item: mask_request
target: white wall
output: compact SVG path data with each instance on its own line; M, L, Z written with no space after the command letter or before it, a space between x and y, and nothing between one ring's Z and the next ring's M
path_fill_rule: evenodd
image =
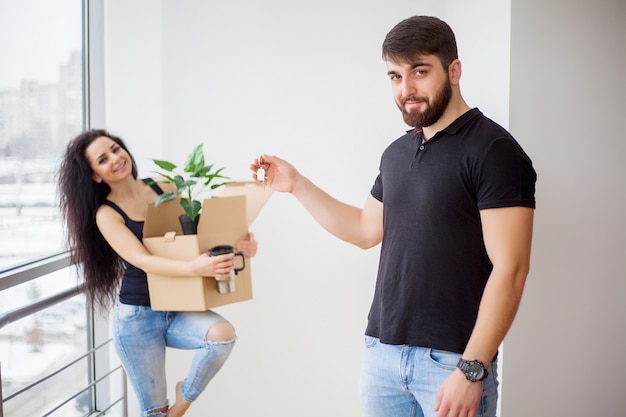
M145 158L165 156L181 162L194 145L203 141L210 160L226 167L231 178L249 180L248 164L261 153L274 153L291 161L305 174L333 195L351 204L362 205L374 180L382 150L407 129L393 102L380 49L385 34L399 21L414 14L434 14L449 21L457 33L464 72L461 87L467 100L504 125L508 124L509 1L494 0L474 1L469 8L464 0L317 1L311 2L239 0L219 3L203 1L108 0L106 4L107 127L127 140L144 174L153 169ZM363 335L377 268L378 247L366 252L337 240L321 229L290 195L274 194L251 228L260 243L259 255L253 260L254 300L216 309L235 324L240 339L228 363L187 415L193 417L202 415L280 417L333 415L358 417L357 391ZM183 377L191 355L171 350L168 363L170 386Z
M624 416L626 407L626 364L623 358L626 351L626 263L625 259L626 239L626 166L623 161L626 150L623 131L626 89L623 72L626 65L626 3L622 0L573 1L563 0L516 0L512 2L511 99L510 128L531 154L538 173L536 218L531 271L520 312L505 344L505 384L501 409L505 417L538 416Z
M125 1L119 0L98 0L103 2L104 13L105 85L106 100L105 104L106 128L125 139L141 170L147 175L152 171L152 167L146 159L163 157L163 120L162 41L162 10L160 1L142 0Z

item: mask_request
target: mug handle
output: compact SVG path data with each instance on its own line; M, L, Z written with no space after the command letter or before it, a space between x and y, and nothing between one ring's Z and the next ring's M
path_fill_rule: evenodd
M245 255L241 252L235 252L235 256L241 256L242 262L242 267L240 268L234 268L233 270L235 273L236 274L244 269L245 269Z

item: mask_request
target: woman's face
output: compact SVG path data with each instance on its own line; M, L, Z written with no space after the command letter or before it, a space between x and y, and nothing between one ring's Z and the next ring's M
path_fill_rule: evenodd
M89 162L92 170L92 179L96 182L103 182L110 184L125 179L132 174L132 161L130 155L116 142L110 138L105 136L100 136L93 140L87 147L85 151L85 156Z

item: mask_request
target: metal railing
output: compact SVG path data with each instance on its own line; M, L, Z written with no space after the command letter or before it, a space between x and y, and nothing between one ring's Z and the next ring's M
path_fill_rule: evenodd
M104 361L96 356L97 352L106 350L111 341L107 334L105 340L97 341L103 337L97 335L98 331L98 326L102 327L92 308L86 307L87 324L85 328L87 348L85 353L72 359L68 362L8 396L3 398L3 385L2 366L0 362L0 417L5 417L5 404L9 401L19 401L20 396L41 388L46 381L84 360L88 363L87 379L88 384L66 398L57 398L58 404L52 406L40 416L44 417L51 416L65 405L83 395L89 395L89 410L85 416L93 417L103 415L119 404L122 408L123 417L127 416L128 412L126 379L121 366L109 369L108 360ZM62 253L6 269L0 272L0 292L29 282L36 279L71 266L68 253ZM83 284L36 301L16 309L0 314L0 330L9 324L28 317L84 293L85 289ZM106 381L116 372L121 372L121 393L118 398L112 399ZM104 358L109 359L105 353Z

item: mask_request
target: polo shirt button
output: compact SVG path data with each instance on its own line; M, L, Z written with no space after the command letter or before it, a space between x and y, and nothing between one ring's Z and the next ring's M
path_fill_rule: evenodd
M424 145L422 145L418 148L421 150L424 150Z

